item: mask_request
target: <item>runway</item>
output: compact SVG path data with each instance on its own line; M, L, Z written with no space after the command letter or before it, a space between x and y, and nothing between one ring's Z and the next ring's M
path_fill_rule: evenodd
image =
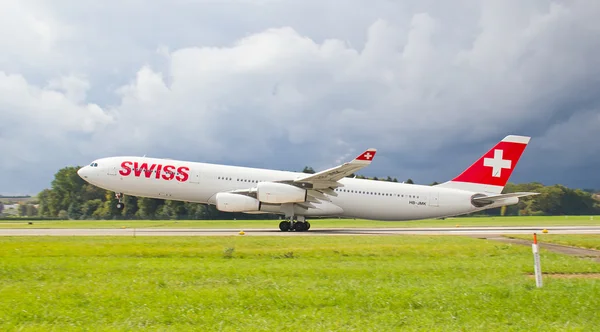
M487 237L496 235L541 233L545 229L551 234L600 234L600 226L558 226L545 228L537 227L468 227L446 228L330 228L326 229L318 228L305 232L282 232L277 229L246 229L242 235L240 229L207 229L193 228L183 229L131 228L97 229L0 229L0 236L341 236L374 235L394 236L401 235L453 235L472 236L483 235Z

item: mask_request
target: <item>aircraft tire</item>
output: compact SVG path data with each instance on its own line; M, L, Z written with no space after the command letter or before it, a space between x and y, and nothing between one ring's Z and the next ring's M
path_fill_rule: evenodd
M122 210L125 206L123 203L119 202L120 203L117 203L116 207L118 210Z
M294 230L298 232L307 231L308 229L308 224L307 226L306 222L299 222L294 225Z
M284 232L289 231L291 227L291 223L288 221L281 221L279 225L280 230Z

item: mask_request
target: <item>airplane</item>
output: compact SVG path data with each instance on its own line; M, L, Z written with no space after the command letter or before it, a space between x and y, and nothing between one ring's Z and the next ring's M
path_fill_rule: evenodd
M450 217L518 203L519 198L538 194L533 192L501 193L530 140L529 136L508 135L466 169L452 180L433 186L388 182L348 177L372 163L377 151L373 148L367 149L352 161L313 174L173 160L130 156L101 158L78 170L78 175L91 184L115 193L118 209L124 209L123 195L183 201L215 205L218 210L226 212L241 212L251 214L270 213L285 216L278 226L281 231L309 231L310 223L307 218L324 217L359 218L386 221L400 221Z

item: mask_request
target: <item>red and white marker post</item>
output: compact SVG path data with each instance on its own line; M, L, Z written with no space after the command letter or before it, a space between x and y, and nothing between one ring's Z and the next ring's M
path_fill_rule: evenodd
M537 287L540 288L543 286L540 258L539 251L539 246L537 240L537 235L535 232L533 235L533 240L532 249L534 257L534 268L536 284Z

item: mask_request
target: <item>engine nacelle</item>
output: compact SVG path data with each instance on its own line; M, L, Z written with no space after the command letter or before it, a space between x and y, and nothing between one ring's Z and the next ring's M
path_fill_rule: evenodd
M291 185L279 183L267 182L261 182L257 184L257 197L260 202L275 204L292 203L296 203L305 202L307 198L307 191L303 189Z
M218 210L225 212L248 212L259 211L260 207L260 202L255 198L239 194L227 193L217 193L215 198L216 202L216 206Z

